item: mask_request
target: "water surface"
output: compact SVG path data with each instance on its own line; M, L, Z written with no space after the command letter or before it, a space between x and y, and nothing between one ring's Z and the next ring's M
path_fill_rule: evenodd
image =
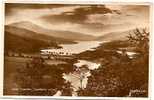
M53 53L62 55L66 55L77 54L83 52L87 50L93 50L100 45L101 42L97 41L79 41L75 44L63 44L59 45L63 48L57 49L45 49L41 50L41 52L47 54L52 52Z

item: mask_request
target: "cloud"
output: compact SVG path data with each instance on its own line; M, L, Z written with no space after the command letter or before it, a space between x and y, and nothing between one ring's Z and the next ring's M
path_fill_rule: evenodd
M42 8L36 9L28 8L22 9L18 9L21 7L13 7L11 10L11 14L7 14L5 15L7 20L6 19L6 24L9 24L15 22L22 21L26 21L37 20L35 19L40 20L40 17L49 15L53 15L57 16L55 15L60 15L65 12L70 11L74 11L72 10L78 7L76 6L69 6L55 7L55 8L51 6L52 8L53 9L46 8L40 9Z
M12 10L14 9L18 9L22 10L27 9L49 9L63 7L65 6L62 4L33 4L27 3L29 4L19 3L5 3L5 11L6 15L9 15L13 13Z
M86 34L94 35L96 36L106 34L112 32L119 31L123 31L138 27L144 27L149 26L149 6L147 5L71 5L73 4L67 5L59 5L47 4L49 5L43 4L37 4L39 5L31 4L8 4L8 6L6 6L6 9L10 9L10 14L6 14L6 23L4 24L10 24L16 22L25 21L29 21L48 29L57 30L62 30L67 31L78 32Z
M103 25L105 25L101 27L103 28L101 28L104 33L105 33L109 32L108 33L112 31L117 31L121 30L122 31L131 29L139 27L149 27L150 23L149 16L149 6L141 5L124 5L120 6L115 6L115 9L114 8L114 6L105 6L108 7L113 10L115 10L112 12L114 13L100 14L94 14L88 15L86 22L86 23L90 23L93 24L98 23ZM119 13L117 13L118 10ZM93 27L94 29L96 28L94 27ZM100 29L95 29L98 30ZM116 8L116 12L115 11Z
M86 20L88 15L93 14L103 14L112 13L112 10L111 10L107 8L103 5L99 6L98 5L94 5L88 6L83 5L75 9L73 10L75 11L67 11L59 15L55 15L51 14L51 15L44 16L41 18L48 22L52 22L56 20L58 22L56 23L61 22L66 22L79 23L83 23L84 20Z

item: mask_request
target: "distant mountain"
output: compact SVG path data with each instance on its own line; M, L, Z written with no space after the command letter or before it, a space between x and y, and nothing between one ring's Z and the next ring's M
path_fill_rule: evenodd
M126 40L128 35L130 35L128 34L133 32L133 30L127 30L129 31L118 32L114 32L108 33L102 36L100 36L95 40L103 41L107 41L120 40Z
M22 28L38 33L40 33L51 36L65 39L78 41L81 40L81 41L92 40L96 38L93 36L80 33L68 31L51 30L46 28L44 28L31 22L25 21L21 21L23 22L19 22L11 24L8 26L13 26L15 27Z
M73 41L60 38L56 38L51 36L49 36L39 33L34 32L26 29L13 26L6 25L5 27L5 31L13 34L17 36L23 37L26 38L34 39L39 40L46 42L47 42L51 43L49 42L62 43L76 43L74 42Z
M15 34L13 34L9 32L5 31L5 42L4 49L5 47L5 52L10 51L21 53L21 52L24 53L28 53L39 52L41 48L44 48L50 46L57 48L58 48L58 45L55 43L50 43L40 40L34 38L32 39L33 38L24 37L24 36L22 37Z
M8 51L21 52L28 53L39 52L41 48L46 48L50 47L59 48L58 44L63 43L75 43L75 42L68 40L60 38L56 38L54 37L41 34L35 32L22 28L6 25L5 28L5 52Z

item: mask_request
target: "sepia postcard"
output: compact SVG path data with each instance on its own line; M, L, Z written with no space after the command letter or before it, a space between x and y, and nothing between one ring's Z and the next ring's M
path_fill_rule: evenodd
M150 59L149 55L151 28L151 4L149 3L107 3L80 3L54 3L34 2L30 3L18 2L13 3L5 2L4 5L4 66L3 96L26 96L56 97L90 97L125 98L149 98L149 91L150 62L149 64Z

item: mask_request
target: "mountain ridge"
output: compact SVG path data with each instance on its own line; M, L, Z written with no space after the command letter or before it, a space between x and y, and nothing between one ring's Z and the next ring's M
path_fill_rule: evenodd
M28 21L21 21L23 22L18 22L10 24L8 25L10 26L19 27L17 28L22 28L38 33L42 33L49 36L53 36L53 37L66 39L70 40L85 41L89 40L93 40L97 37L94 36L81 33L74 32L68 31L64 31L54 30L46 29L40 26Z
M96 40L103 41L101 40L108 41L121 40L126 40L128 35L131 33L134 33L132 32L136 29L130 29L132 30L121 31L115 32L111 32L101 36L97 37Z
M70 40L68 40L61 38L57 38L50 36L49 36L42 34L31 31L23 28L14 27L14 26L5 25L5 31L8 32L12 33L13 34L21 37L25 37L29 38L36 39L48 42L53 41L54 42L61 43L65 43L63 44L68 43L76 43Z

